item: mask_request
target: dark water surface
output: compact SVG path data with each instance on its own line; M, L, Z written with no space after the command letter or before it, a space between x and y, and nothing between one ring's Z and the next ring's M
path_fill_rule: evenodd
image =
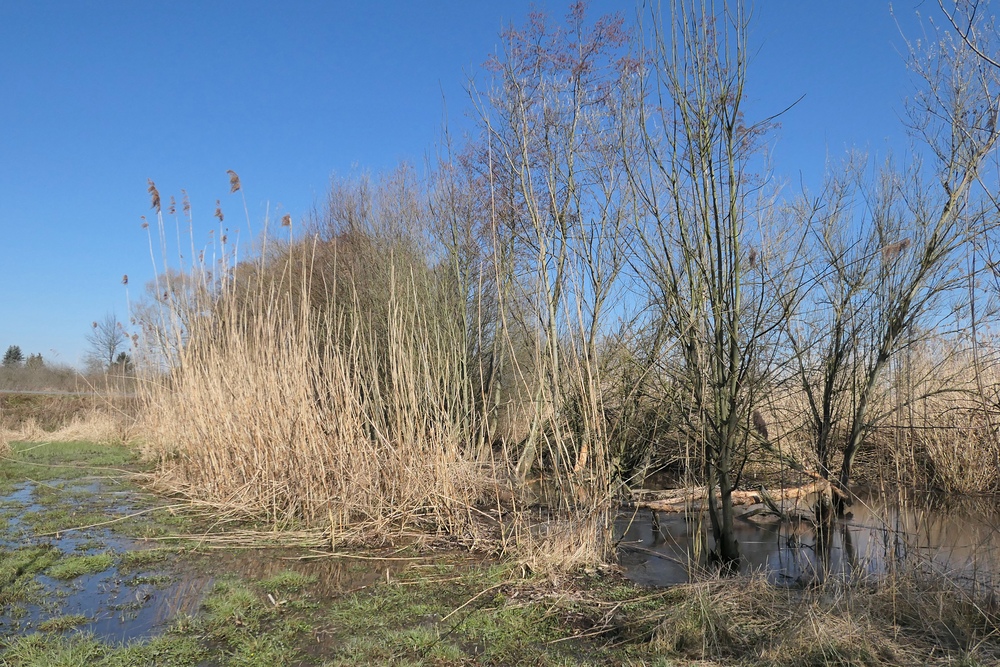
M1000 582L1000 516L996 500L948 505L925 497L902 502L872 493L863 493L850 509L852 516L837 521L826 536L808 522L756 524L746 520L736 520L737 537L742 555L741 573L761 573L776 584L807 586L833 579L853 581L877 577L898 568L947 576L962 583L994 590ZM687 582L708 564L706 556L712 545L708 516L641 511L622 511L617 520L620 559L628 577L640 584L661 586Z

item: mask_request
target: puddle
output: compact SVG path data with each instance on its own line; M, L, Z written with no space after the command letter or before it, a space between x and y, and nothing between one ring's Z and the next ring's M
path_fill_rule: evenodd
M81 615L89 620L66 632L84 630L103 640L117 642L149 637L160 632L177 613L195 614L211 581L205 574L183 572L168 564L158 564L152 567L119 570L120 558L124 553L154 547L146 540L128 538L103 527L63 531L50 535L36 535L30 523L32 515L56 509L81 510L92 516L96 511L109 519L135 511L133 494L115 489L109 490L99 481L48 483L41 490L38 484L28 481L0 499L0 507L8 513L7 538L0 540L0 548L8 552L32 546L46 546L60 550L63 558L108 553L115 557L114 565L101 572L81 575L67 581L52 578L43 572L34 576L34 584L40 588L29 596L29 601L8 605L0 611L0 633L19 634L33 631L45 621L63 616ZM52 499L38 502L40 492Z
M737 519L736 534L742 556L741 573L762 573L775 584L807 586L833 579L851 581L880 576L902 566L940 574L969 585L993 590L1000 582L1000 515L993 506L973 508L907 507L870 494L851 507L853 516L838 521L828 535L819 535L809 523L758 525ZM692 571L706 566L705 555L711 548L710 527L707 515L701 518L644 510L619 514L616 526L620 541L620 559L628 578L645 585L665 586L690 581Z
M149 638L162 632L178 617L196 615L219 575L231 575L250 580L263 580L291 569L310 578L309 593L314 598L335 597L396 576L399 571L423 562L432 563L434 559L386 561L322 557L302 560L300 551L277 549L218 550L205 553L182 553L144 567L123 567L123 555L132 551L169 546L164 543L125 536L105 525L38 536L36 532L37 519L45 512L66 512L65 516L102 520L123 516L147 505L140 494L93 479L39 484L28 481L0 499L0 509L8 519L4 538L0 539L0 556L27 547L43 546L61 551L61 558L112 554L114 564L104 571L78 576L68 581L53 578L44 571L34 576L32 584L38 588L26 600L0 608L0 633L8 635L30 633L49 620L78 614L88 620L64 632L85 631L106 642L117 643Z

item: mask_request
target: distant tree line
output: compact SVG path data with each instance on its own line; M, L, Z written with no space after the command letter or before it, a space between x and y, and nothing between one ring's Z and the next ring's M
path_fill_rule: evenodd
M36 369L44 367L43 356L39 353L31 353L26 359L19 345L10 345L5 352L2 362L3 368L15 368L24 367L30 369Z

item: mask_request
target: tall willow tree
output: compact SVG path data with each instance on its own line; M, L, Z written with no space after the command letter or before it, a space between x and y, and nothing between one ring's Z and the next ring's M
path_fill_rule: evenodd
M912 159L901 164L889 159L871 169L868 159L851 158L841 174L832 176L818 199L805 208L800 222L812 238L805 305L814 315L804 319L801 310L791 312L786 331L808 402L820 472L846 489L851 481L855 456L875 426L888 410L877 399L893 359L914 343L920 331L939 331L940 320L964 312L961 301L968 289L967 261L977 238L990 238L997 225L995 151L1000 134L996 123L1000 108L1000 69L988 54L1000 53L990 17L974 3L950 3L952 31L938 30L931 39L911 44L907 62L915 80L915 95L906 103L906 123L913 142ZM830 470L834 433L844 432L840 473ZM838 508L843 511L843 496L836 497Z
M769 206L753 167L769 123L747 124L744 113L744 90L747 79L749 17L741 3L722 7L696 0L677 0L662 12L654 12L641 59L648 68L636 101L633 127L622 134L630 180L639 193L646 213L640 244L658 325L679 351L677 379L683 387L689 437L700 446L709 491L707 506L718 558L729 564L740 558L734 531L731 494L739 479L740 453L747 444L755 384L761 381L763 343L771 328L767 323L774 304L759 275L760 241L764 236Z

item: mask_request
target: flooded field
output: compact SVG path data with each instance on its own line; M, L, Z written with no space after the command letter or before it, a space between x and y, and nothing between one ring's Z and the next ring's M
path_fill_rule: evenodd
M827 536L807 522L759 524L744 520L736 522L737 536L742 554L741 573L761 572L772 582L780 585L809 586L835 579L856 581L879 576L904 566L938 574L981 589L992 590L1000 581L1000 516L993 502L963 503L956 507L940 502L901 502L865 492L851 508L850 516L837 522ZM711 539L708 517L642 510L621 513L618 518L621 561L629 578L644 585L664 586L690 581L692 572L705 567Z
M191 516L188 505L146 492L133 474L143 469L130 449L89 443L16 443L12 455L0 456L0 662L9 667L59 664L74 667L91 667L152 664L270 666L278 664L310 665L523 663L560 664L580 652L605 651L601 643L577 635L578 616L569 608L555 615L544 590L519 578L513 566L469 554L438 550L416 550L403 544L379 545L354 553L283 546L244 548L203 541L206 529L219 536L218 520ZM526 604L522 587L538 600Z
M6 530L0 543L6 563L8 586L15 585L17 575L34 574L34 578L7 592L7 603L0 613L0 632L21 634L33 630L83 630L103 639L122 641L148 637L178 614L194 614L210 581L204 574L178 571L167 563L176 553L169 549L161 549L157 543L112 531L108 526L95 525L78 531L73 528L121 519L136 511L135 493L120 489L113 483L85 479L72 481L24 482L0 499Z
M0 518L7 526L0 541L10 582L21 572L35 575L22 590L6 590L0 615L0 632L17 635L35 631L83 631L106 642L125 642L157 636L178 620L199 615L206 597L222 574L263 581L296 573L309 583L310 595L318 600L346 595L394 577L404 568L433 566L433 557L369 563L329 558L303 559L300 552L279 549L187 551L148 535L150 528L139 512L150 508L150 497L114 479L86 478L18 483L0 499ZM742 557L741 573L763 573L770 582L782 586L805 587L833 580L857 582L878 577L898 568L920 568L990 592L1000 580L1000 516L991 505L905 507L870 493L853 506L851 517L837 522L825 539L811 523L737 524ZM646 586L670 586L692 581L692 574L704 569L710 540L707 518L642 510L618 515L619 558L628 579Z
M125 642L153 637L181 619L197 615L214 585L222 576L264 581L286 579L293 573L308 583L311 597L327 598L351 593L393 576L398 569L432 560L415 558L370 565L363 562L329 558L301 559L301 552L277 549L193 551L167 546L172 543L142 537L140 506L148 510L149 498L140 499L135 491L122 489L114 480L50 480L44 483L26 482L0 498L0 515L7 523L0 546L9 585L25 575L34 575L0 598L0 634L22 634L34 631L84 632L106 642Z
M621 556L633 581L663 586L654 592L634 585L609 567L585 572L531 574L515 561L446 550L383 544L352 552L292 547L284 537L266 540L281 547L237 548L229 540L205 541L205 530L223 538L217 517L191 515L190 504L149 493L135 474L146 472L128 448L81 443L18 443L0 462L0 662L7 667L54 665L85 667L158 664L268 667L275 665L460 664L656 664L663 659L762 657L762 664L816 664L802 633L835 638L822 645L823 655L897 655L913 659L891 664L925 664L928 648L951 647L937 662L945 666L954 654L979 656L986 660L967 664L994 664L1000 650L991 639L996 624L963 598L916 593L907 599L920 610L897 616L897 592L868 587L865 596L845 596L831 606L829 590L792 585L774 586L758 578L717 579L672 586L689 578L687 564L704 542L705 530L679 516L621 515ZM852 520L838 528L825 551L807 527L744 527L745 570L764 569L773 582L791 584L876 573L914 558L986 579L997 570L984 556L993 553L995 531L981 512L889 512L872 506L870 518L858 507ZM706 644L701 637L716 636L719 623L728 628L728 644ZM709 605L712 627L702 627L692 613ZM744 632L760 626L760 618L768 618L767 633ZM814 614L808 626L801 625L803 608ZM895 516L895 524L876 523L876 516Z

